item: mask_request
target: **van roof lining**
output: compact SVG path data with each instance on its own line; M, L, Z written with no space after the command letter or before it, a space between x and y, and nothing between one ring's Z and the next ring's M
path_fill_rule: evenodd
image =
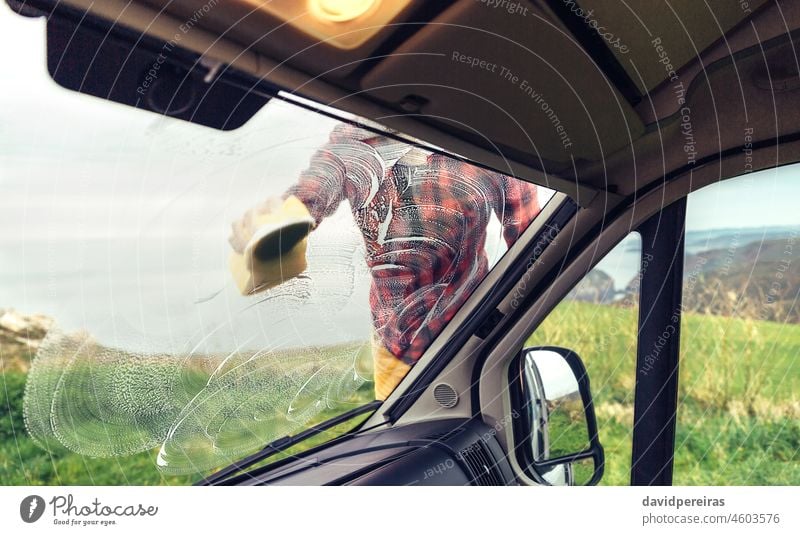
M637 110L632 107L638 96L622 80L608 56L609 47L583 50L592 67L606 78L606 94L630 107L630 111L605 113L601 105L585 108L597 116L591 120L608 122L596 134L597 142L589 137L576 144L578 154L556 162L542 156L554 155L552 147L537 154L525 143L516 141L512 130L492 129L477 118L466 131L446 127L462 118L454 116L432 121L424 109L417 113L408 113L374 87L358 90L352 84L374 77L388 58L373 58L343 76L331 69L331 56L319 47L295 42L297 52L286 57L271 56L241 36L242 23L233 26L222 36L206 27L211 19L199 20L189 32L181 33L180 46L282 88L288 92L361 116L428 142L480 164L564 192L583 206L600 191L624 191L636 188L655 177L638 175L637 165L648 164L647 158L664 160L656 152L636 148L649 136L642 119L659 122L658 100L651 100L664 86L663 80L642 73L637 82L616 50L610 51L641 90L657 88L653 95L643 94ZM142 0L131 2L120 0L61 0L64 4L166 41L178 35L183 19L173 14L197 5L197 0ZM704 51L713 49L719 55L719 44L736 32L751 31L749 21L758 18L734 5L741 13L715 9L720 35L704 34L701 42L689 43L690 47L703 46L701 54L674 52L679 70L698 78L704 76L704 68L692 70L692 65L703 64ZM419 42L424 27L414 22L413 13L438 21L458 9L463 13L480 6L484 11L472 11L468 20L492 18L486 7L471 0L450 1L440 10L424 11L421 0L414 0L408 20L421 29L403 35L398 50L415 39ZM800 7L781 0L763 5L757 14L767 21L760 30L775 35L800 27ZM573 44L589 46L586 34L570 33L570 25L553 16L551 6L559 2L532 0L525 3L553 28L561 28ZM671 5L679 22L692 21L691 9L708 10L706 6L691 8L699 3L674 0ZM619 128L628 129L629 142L608 144L599 150L591 145L602 143ZM537 141L547 139L547 124L529 117L530 133ZM601 16L610 8L598 0L581 0L579 4ZM480 83L478 89L504 96L504 88L490 79ZM372 50L387 50L395 45L388 32L380 42L370 42ZM510 99L515 116L524 117L527 109L523 99ZM664 35L674 40L686 35L688 26L675 31L673 22ZM564 47L552 47L544 53L553 59L564 52ZM588 98L599 84L578 90L575 94ZM626 166L614 162L632 159L635 173L624 172ZM232 7L239 0L217 0L218 7ZM28 0L27 5L55 4L55 0ZM712 109L716 119L726 121L724 109ZM544 86L560 74L555 72L542 78ZM583 132L579 114L575 114L576 131ZM464 101L457 110L468 113L469 101ZM710 111L697 109L695 113L699 120ZM444 75L451 75L460 66L453 64ZM629 0L628 4L637 7L645 0ZM477 139L467 133L470 129L481 132ZM517 27L503 18L504 29ZM563 100L559 110L569 109L568 100ZM750 6L761 5L762 1L751 2ZM264 32L264 26L251 31ZM653 22L644 20L649 29ZM778 29L778 20L785 25ZM364 54L358 50L350 54Z

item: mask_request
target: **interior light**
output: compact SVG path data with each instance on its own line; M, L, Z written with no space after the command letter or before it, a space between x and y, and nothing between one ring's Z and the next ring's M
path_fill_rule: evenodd
M235 0L231 0L249 4L276 17L309 36L322 42L327 46L345 50L352 50L358 48L380 33L385 26L402 19L404 12L413 5L420 5L423 0Z
M379 0L308 0L309 10L316 17L320 19L332 22L345 22L353 20L365 14L372 8L378 4Z

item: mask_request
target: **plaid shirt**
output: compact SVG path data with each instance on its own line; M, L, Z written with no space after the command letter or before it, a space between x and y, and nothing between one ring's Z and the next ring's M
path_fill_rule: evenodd
M495 213L502 226L502 233L507 245L512 245L540 210L536 186L441 155L427 152L399 141L346 124L339 124L332 132L328 143L315 153L308 168L283 196L296 195L307 207L318 224L335 211L343 200L348 200L356 223L363 235L367 251L366 262L371 271L370 303L376 337L395 356L408 364L414 364L480 283L489 270L485 245L491 213Z

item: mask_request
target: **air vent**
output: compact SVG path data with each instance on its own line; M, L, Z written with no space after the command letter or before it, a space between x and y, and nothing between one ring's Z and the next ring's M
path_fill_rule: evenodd
M435 400L441 407L449 409L454 408L458 403L459 398L457 392L451 385L444 383L439 383L434 387L433 394Z
M439 442L452 439L464 431L464 427L460 427L455 429L444 432L445 431L434 432L427 435L424 438L428 440Z
M478 441L459 452L458 457L467 467L471 473L472 477L472 484L476 486L504 486L504 481L492 456L487 447L482 441Z

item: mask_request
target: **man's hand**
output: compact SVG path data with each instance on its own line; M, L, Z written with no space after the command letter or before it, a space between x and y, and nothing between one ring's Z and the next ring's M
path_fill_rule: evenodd
M276 212L281 208L283 201L280 197L270 197L245 212L241 218L232 223L232 232L229 238L229 242L232 248L239 254L243 254L245 248L255 232L258 226L257 222L259 217L268 214Z

